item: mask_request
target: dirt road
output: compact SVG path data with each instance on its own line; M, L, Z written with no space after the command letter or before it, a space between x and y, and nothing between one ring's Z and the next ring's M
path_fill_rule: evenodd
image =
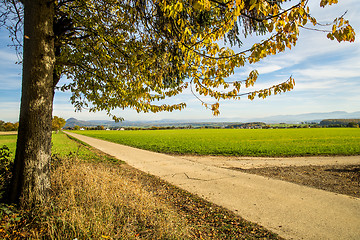
M19 132L16 131L0 131L0 135L15 135Z
M344 195L329 192L291 183L223 168L215 165L189 159L146 151L72 133L66 133L72 136L141 170L160 177L169 182L219 205L226 207L248 220L255 222L277 233L284 238L293 239L360 239L360 199Z
M206 165L210 165L218 167L227 168L239 168L248 169L253 168L276 167L303 166L307 166L312 165L316 166L335 165L351 165L360 164L360 156L346 156L324 157L319 156L317 157L302 157L280 158L273 158L251 157L213 156L181 156L181 158L201 163Z

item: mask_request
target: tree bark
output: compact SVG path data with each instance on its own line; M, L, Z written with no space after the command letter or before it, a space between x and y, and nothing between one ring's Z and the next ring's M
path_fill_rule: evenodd
M18 204L22 207L30 207L36 204L42 203L47 197L50 190L50 171L51 149L51 130L52 114L54 90L53 73L55 61L53 29L54 9L54 1L50 0L24 0L24 28L23 63L22 92L19 123L17 146L12 179L9 194L9 202Z

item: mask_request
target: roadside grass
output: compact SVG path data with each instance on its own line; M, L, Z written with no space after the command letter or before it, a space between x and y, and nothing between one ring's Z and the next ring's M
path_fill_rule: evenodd
M91 147L90 146L61 132L57 134L53 133L52 138L52 153L53 157L61 158L70 158L81 159L82 161L93 162L108 162L121 163L121 161L117 159L106 154L104 154L100 151Z
M107 161L120 162L116 159L107 155L101 155L100 151L96 151L96 149L92 149L92 151L89 151L89 146L77 140L72 138L67 136L60 132L59 134L53 133L52 138L52 153L53 157L58 158L70 157L75 156L83 160L92 161L96 162L105 160ZM10 150L10 157L12 160L15 156L16 145L17 135L0 135L0 147L6 145ZM74 141L69 141L69 138L70 138Z
M146 174L93 149L69 138L63 133L53 134L53 147L52 190L50 201L32 211L20 210L5 204L0 205L0 239L145 239L279 239L278 236L255 224L249 222L224 209L169 184L156 177Z
M15 152L16 146L17 135L0 135L0 147L1 147L5 145L10 149L10 157L12 160L15 156Z
M215 155L242 156L280 157L301 156L309 156L360 155L360 128L307 128L305 129L200 129L143 131L73 131L77 133L135 147L163 153L180 154Z

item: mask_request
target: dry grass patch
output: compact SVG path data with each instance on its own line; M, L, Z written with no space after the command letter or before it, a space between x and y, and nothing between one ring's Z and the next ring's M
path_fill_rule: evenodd
M98 238L131 239L139 238L152 239L182 239L191 237L189 229L184 218L162 202L150 192L143 189L140 183L136 180L130 181L122 175L122 170L117 166L101 163L96 164L92 163L84 163L78 162L63 164L56 169L52 175L54 191L54 197L52 203L55 208L54 216L58 223L53 222L49 222L50 234L56 238L64 238L77 237L81 239L85 238L100 239Z

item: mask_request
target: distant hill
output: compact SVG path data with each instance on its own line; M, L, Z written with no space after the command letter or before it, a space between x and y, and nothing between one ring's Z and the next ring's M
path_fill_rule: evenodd
M94 126L90 121L86 121L78 120L74 118L70 118L66 120L65 129L66 127L83 126Z
M350 113L343 111L333 111L335 112L315 113L310 113L294 115L279 115L256 119L252 119L252 121L259 121L268 123L290 123L309 122L313 122L320 123L322 120L327 119L353 119L360 118L360 111L356 112Z
M117 123L113 121L103 120L92 120L88 121L78 120L74 118L69 118L66 122L65 128L69 127L71 128L75 126L86 127L94 127L98 126L111 127L150 127L154 126L161 127L173 126L180 127L192 126L193 127L204 127L209 126L224 127L230 124L235 124L239 122L200 122L188 120L170 120L148 121L125 121Z
M356 112L350 113L343 111L333 111L335 112L315 113L310 113L294 115L279 115L260 118L218 118L198 120L185 120L167 119L155 121L126 121L117 123L113 121L105 120L92 120L88 121L78 120L74 118L69 118L66 122L65 127L72 127L76 126L93 127L101 125L107 127L132 127L130 126L139 127L164 126L185 126L192 125L193 127L206 126L225 126L233 124L245 123L252 122L263 122L268 124L275 123L281 123L294 124L302 122L314 122L319 123L325 119L360 119L360 111Z
M80 120L74 118L70 118L66 120L66 123L65 128L68 127L80 126L83 127L93 127L101 125L106 126L116 126L117 123L113 122L115 121L103 120L92 120L88 121Z

